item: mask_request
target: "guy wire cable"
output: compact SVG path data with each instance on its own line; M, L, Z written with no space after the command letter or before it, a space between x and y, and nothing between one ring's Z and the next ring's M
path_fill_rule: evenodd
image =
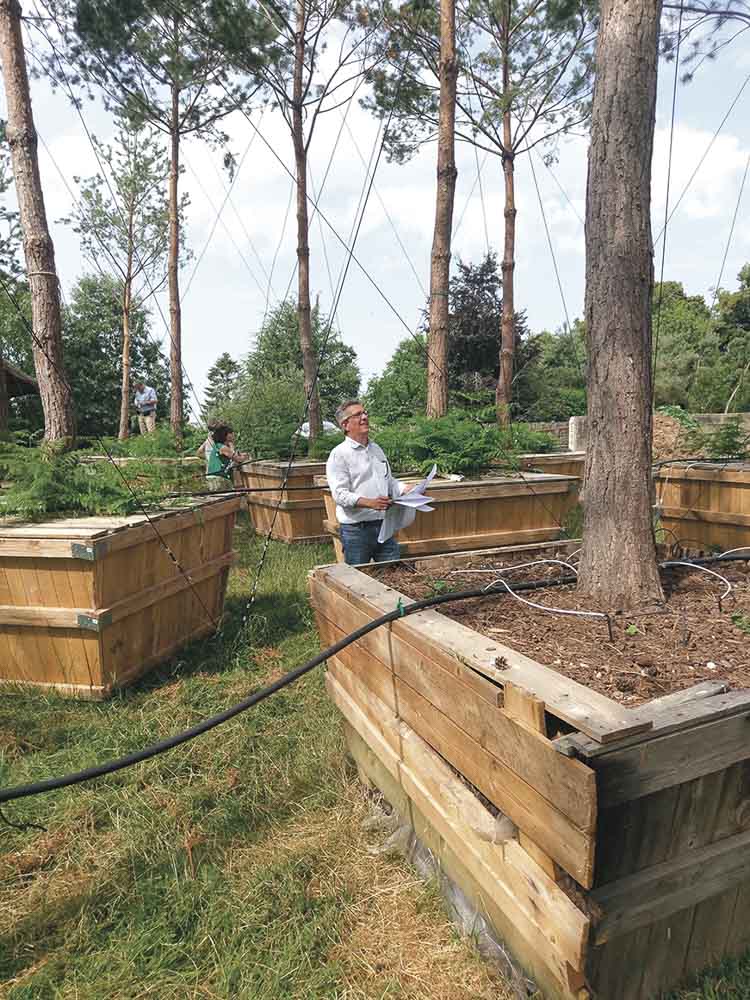
M300 428L310 407L313 394L317 387L320 370L351 263L365 213L374 184L376 174L382 155L400 91L413 48L406 55L398 81L386 124L382 132L382 139L379 144L373 147L373 152L378 149L374 164L365 179L358 220L355 215L355 223L345 263L340 276L335 297L318 357L312 383L306 398ZM246 606L244 621L255 601L273 530L280 508L284 491L288 481L300 436L299 429L293 440L292 448L279 495L279 500L275 507L257 569L249 600ZM376 145L380 135L380 128L376 134Z
M661 311L663 296L663 288L669 214L669 204L676 105L676 100L682 32L682 25L684 6L684 0L680 0L680 5L675 56L675 66L673 82L667 170L665 202L664 224L662 230L663 235L657 308L655 338L651 368L651 387L652 399L655 389L661 321Z

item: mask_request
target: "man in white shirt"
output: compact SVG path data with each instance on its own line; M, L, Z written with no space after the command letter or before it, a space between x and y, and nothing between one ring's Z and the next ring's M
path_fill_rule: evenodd
M154 431L156 419L157 395L154 388L146 385L142 382L136 383L135 404L138 416L139 429L141 434L149 433Z
M346 564L354 565L374 561L379 562L400 558L400 547L393 537L380 544L378 539L385 511L391 506L393 499L406 492L405 485L393 477L387 458L380 447L369 439L369 417L359 400L348 400L337 409L336 418L346 436L344 441L330 452L326 468L328 484L336 504L336 512Z

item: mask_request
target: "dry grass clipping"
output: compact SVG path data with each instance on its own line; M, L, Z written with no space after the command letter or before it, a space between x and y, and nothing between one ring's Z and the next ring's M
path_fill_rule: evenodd
M378 839L363 832L362 826L370 810L365 792L357 782L348 784L336 809L295 821L253 847L234 851L232 866L239 877L244 867L280 858L312 853L319 859L319 875L307 887L308 894L330 894L349 899L342 940L332 945L330 959L343 965L346 990L340 1000L384 1000L390 996L411 1000L511 1000L513 994L477 953L469 940L460 938L441 908L435 889L424 883L403 859L373 854L369 849Z

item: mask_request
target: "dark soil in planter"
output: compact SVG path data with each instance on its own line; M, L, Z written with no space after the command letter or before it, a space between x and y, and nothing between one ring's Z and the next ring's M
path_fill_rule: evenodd
M718 599L726 589L722 581L697 570L678 568L662 572L667 601L664 608L611 616L612 641L605 620L554 614L530 607L507 594L443 605L438 610L456 621L624 704L635 705L706 680L724 680L734 688L750 687L750 562L742 561L710 566L732 583L733 592L718 605ZM370 567L368 573L383 583L415 599L489 584L495 577L485 572L444 572L439 577L405 564L392 567ZM524 593L520 596L541 605L576 611L605 611L580 598L574 586L558 586ZM556 577L571 572L560 565L540 565L506 574L508 582ZM485 563L487 569L498 568L498 561Z

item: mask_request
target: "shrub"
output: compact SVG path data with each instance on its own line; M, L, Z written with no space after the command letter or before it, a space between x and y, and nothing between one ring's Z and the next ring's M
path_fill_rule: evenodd
M721 424L713 431L704 430L701 435L702 447L710 458L730 457L743 458L747 456L750 443L750 436L744 429L739 419L735 417L728 420Z
M291 454L293 437L299 425L305 402L302 375L294 370L284 375L262 379L246 378L237 389L232 399L223 409L223 417L234 427L238 447L258 458L288 458ZM304 451L304 445L298 446L297 451Z
M321 460L327 459L331 451L344 440L344 434L341 432L331 432L319 436L315 441L310 443L308 453L308 458Z
M548 436L514 425L509 429L500 428L496 425L485 425L460 413L450 413L444 417L432 420L424 417L416 417L408 423L385 428L373 435L388 456L392 468L404 472L426 472L435 463L441 473L471 475L498 464L517 465L517 455L521 450L548 450L554 444Z
M168 484L153 466L148 467L150 482L146 489L140 484L131 491L126 484L134 478L130 470L125 478L108 461L84 466L74 454L52 455L41 449L20 449L3 443L0 447L0 464L12 480L12 485L2 498L3 513L16 514L31 520L57 513L104 514L120 515L137 512L144 506L152 506L161 498Z
M156 426L154 431L146 435L136 434L123 440L115 438L84 439L85 447L93 447L95 451L101 451L102 443L111 455L119 457L134 457L138 458L169 457L175 458L185 455L194 455L199 446L205 440L206 430L190 425L183 430L183 445L180 449L176 437L169 426Z

